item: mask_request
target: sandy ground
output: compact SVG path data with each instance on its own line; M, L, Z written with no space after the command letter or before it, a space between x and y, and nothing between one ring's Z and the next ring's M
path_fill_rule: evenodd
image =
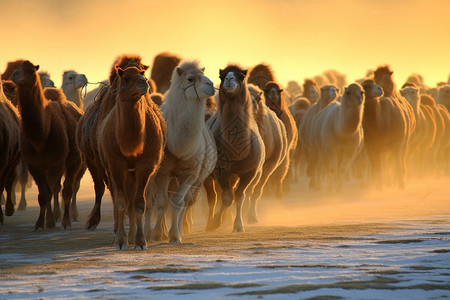
M27 211L17 211L14 216L5 218L5 223L0 229L0 298L120 298L175 297L181 295L188 299L235 298L290 298L293 294L303 299L335 299L346 298L365 299L408 298L416 299L450 297L450 191L449 178L409 181L405 190L364 191L355 183L348 183L341 194L330 195L309 190L304 179L292 187L291 193L280 202L269 198L262 199L258 210L260 221L258 225L245 225L245 233L231 233L231 224L225 224L216 232L205 232L206 205L202 199L196 204L194 228L192 232L184 235L183 243L178 245L156 242L150 243L146 251L117 251L113 246L114 239L111 200L108 192L105 193L101 224L95 231L84 230L84 223L93 204L94 195L90 175L83 178L78 198L80 222L75 222L70 230L57 229L33 232L38 213L35 185L27 192L28 206Z

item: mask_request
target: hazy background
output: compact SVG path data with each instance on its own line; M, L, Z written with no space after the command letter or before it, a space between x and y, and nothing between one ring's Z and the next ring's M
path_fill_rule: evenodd
M88 0L67 1L55 0L40 0L10 1L0 0L0 20L3 26L0 48L0 73L4 70L8 61L23 58L28 59L50 73L56 85L60 87L63 70L73 69L87 75L90 82L105 80L115 56L124 53L140 54L146 64L152 64L153 57L161 51L170 51L188 59L197 58L206 68L206 73L214 82L218 82L218 70L230 62L236 62L247 68L261 62L271 63L279 81L285 85L289 79L301 81L330 69L335 69L347 75L347 82L363 77L368 69L387 63L391 65L397 85L401 85L410 73L419 73L423 75L427 84L434 87L438 81L447 81L450 71L450 2L446 0L350 0L346 1L326 0L257 0L246 1L238 0L216 1L198 0L194 1Z

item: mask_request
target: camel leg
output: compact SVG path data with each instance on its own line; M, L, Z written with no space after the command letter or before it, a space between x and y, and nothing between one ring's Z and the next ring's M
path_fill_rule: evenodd
M53 209L53 213L55 220L55 221L59 221L61 218L61 210L59 202L59 193L53 193L54 205Z
M215 182L212 176L209 176L204 182L204 187L206 191L207 196L207 200L209 209L207 223L206 229L207 231L210 227L211 228L214 217L214 213L217 200L217 195L215 187Z
M44 229L44 220L46 220L45 226L50 229L55 227L55 222L53 214L51 208L51 201L52 195L50 187L44 174L37 170L33 168L29 167L29 170L38 188L38 202L40 207L40 211L38 219L35 225L35 230ZM47 208L50 206L50 209Z
M221 188L222 192L221 198L222 200L221 206L218 212L214 216L214 218L211 224L206 230L214 230L218 228L222 223L223 215L225 211L232 203L234 199L234 192L233 185L231 181L233 180L231 175L227 172L223 171L222 175L217 177L217 180Z
M5 211L5 215L7 216L11 216L14 214L15 210L14 206L13 195L15 194L14 185L14 184L16 180L16 172L15 168L9 168L5 175L5 182L6 196Z
M18 210L25 210L27 206L27 204L25 194L27 183L29 178L28 173L28 168L26 164L22 159L19 166L19 180L21 188L21 196L18 207Z
M86 166L82 165L79 169L77 173L75 178L73 191L72 200L70 208L70 214L73 222L78 222L78 218L77 199L77 194L79 190L81 180L86 170Z
M95 203L88 218L87 224L86 225L87 229L95 229L98 225L100 221L101 217L101 204L102 198L104 194L105 188L105 184L103 178L102 173L98 167L94 165L90 164L89 166L89 170L92 176L94 182L95 198Z
M154 229L152 231L152 239L156 241L160 241L165 237L163 236L166 231L166 227L165 216L167 209L169 200L169 196L168 192L169 184L171 179L168 174L162 174L158 173L155 178L155 183L156 191L155 189L156 197L155 206L156 212L156 216L157 216Z
M114 243L116 247L116 249L121 250L126 250L128 249L127 242L127 237L124 226L125 211L125 207L123 205L124 202L123 195L118 194L117 196L118 204L114 204L116 209L117 219L117 228Z
M133 234L135 249L146 249L146 241L144 233L143 220L146 206L146 202L145 193L148 182L150 176L150 172L146 172L135 175L138 180L135 185L137 187L134 189L134 195L128 194L129 199L133 199L132 204L129 208L130 220L130 232L129 236L132 235L131 230L132 226L131 225L133 221L134 235ZM133 183L129 181L131 176L128 176L129 186ZM133 215L133 218L130 216Z
M260 179L260 172L250 172L240 176L239 183L235 193L236 210L236 214L233 226L233 232L243 232L244 230L243 222L242 217L242 206L245 199L245 194L247 190L251 185L253 181L256 181Z
M149 181L145 191L146 199L145 220L144 227L145 237L147 241L150 241L152 236L152 223L151 219L153 211L153 209L155 201L155 186L153 176Z
M71 226L71 219L70 214L72 213L71 208L71 201L74 196L77 192L79 188L79 180L82 178L79 178L80 166L79 164L72 164L67 167L66 172L62 194L64 205L64 213L62 221L62 225L64 229Z
M178 177L181 183L179 186L178 191L173 197L171 202L172 212L172 225L169 232L169 239L171 243L181 243L181 238L180 230L181 217L184 213L185 207L186 207L184 198L186 194L192 186L196 179L190 174L186 174L186 175Z

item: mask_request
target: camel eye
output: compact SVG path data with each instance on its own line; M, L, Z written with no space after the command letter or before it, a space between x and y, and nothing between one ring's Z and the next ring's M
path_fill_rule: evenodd
M192 83L194 80L192 77L189 77L187 78L188 82Z

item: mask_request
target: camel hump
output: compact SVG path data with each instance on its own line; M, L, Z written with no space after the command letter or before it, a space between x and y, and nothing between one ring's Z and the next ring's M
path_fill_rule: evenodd
M47 99L57 102L61 104L65 104L67 101L67 100L64 93L63 93L62 89L58 88L54 88L48 87L44 89L44 95Z

